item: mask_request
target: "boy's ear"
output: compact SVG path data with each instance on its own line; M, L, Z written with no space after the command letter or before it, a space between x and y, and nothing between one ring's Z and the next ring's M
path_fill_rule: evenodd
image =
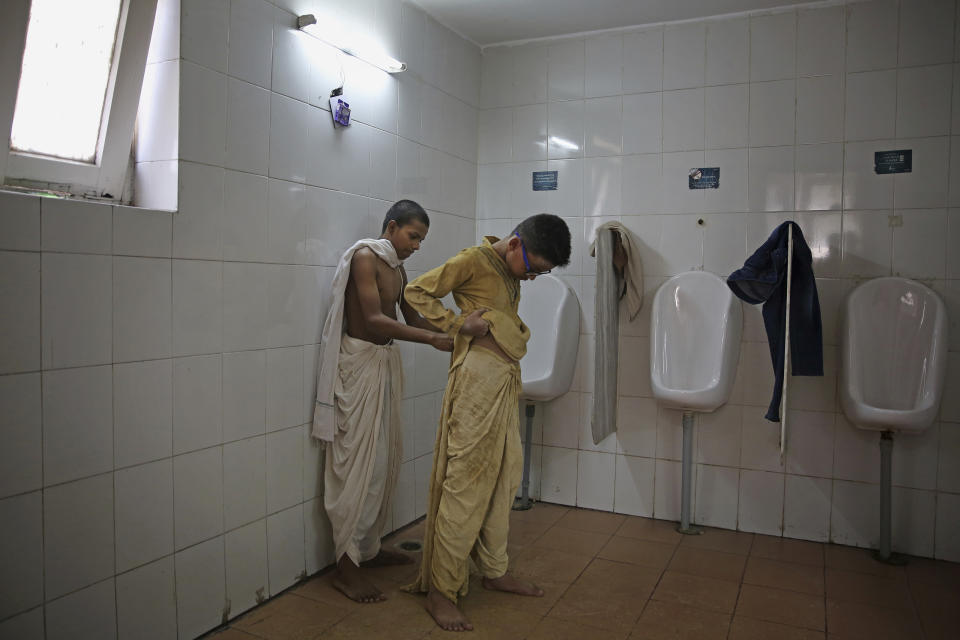
M385 233L389 233L391 234L395 232L398 227L396 220L390 220L387 224L386 228L384 230Z

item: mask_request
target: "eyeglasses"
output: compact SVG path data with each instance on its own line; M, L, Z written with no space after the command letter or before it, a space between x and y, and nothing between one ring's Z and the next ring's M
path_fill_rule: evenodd
M528 257L523 240L517 232L513 234L520 240L523 260L526 268L526 275L531 276L539 276L549 274L553 269L548 269L541 271L534 271L531 266Z

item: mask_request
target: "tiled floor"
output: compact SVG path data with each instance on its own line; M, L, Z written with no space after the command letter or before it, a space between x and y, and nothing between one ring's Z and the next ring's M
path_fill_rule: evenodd
M960 638L960 564L913 558L905 568L877 564L865 550L714 529L700 536L681 536L670 522L537 503L531 511L513 513L510 533L512 570L545 588L544 598L525 598L484 590L475 579L461 606L476 628L463 637L520 640L702 638L739 639ZM330 586L330 574L315 577L232 622L229 628L210 635L217 640L306 640L316 638L398 639L429 638L452 635L437 628L422 607L423 599L398 590L416 572L413 566L370 571L372 580L388 594L388 601L373 605L354 604ZM392 536L385 544L421 538L422 522Z

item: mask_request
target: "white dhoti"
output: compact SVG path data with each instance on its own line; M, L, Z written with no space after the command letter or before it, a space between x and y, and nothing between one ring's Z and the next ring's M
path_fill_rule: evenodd
M401 420L400 416L403 380L399 350L393 345L378 345L343 334L340 345L338 375L334 387L336 430L332 442L326 448L326 460L324 472L324 504L332 525L337 561L345 554L357 565L376 556L380 549L380 539L391 512L391 502L402 457Z

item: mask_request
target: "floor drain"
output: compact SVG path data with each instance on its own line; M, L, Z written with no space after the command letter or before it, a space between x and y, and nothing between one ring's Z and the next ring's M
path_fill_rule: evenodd
M418 552L422 550L422 544L418 541L412 540L409 540L398 543L398 547L405 551Z

